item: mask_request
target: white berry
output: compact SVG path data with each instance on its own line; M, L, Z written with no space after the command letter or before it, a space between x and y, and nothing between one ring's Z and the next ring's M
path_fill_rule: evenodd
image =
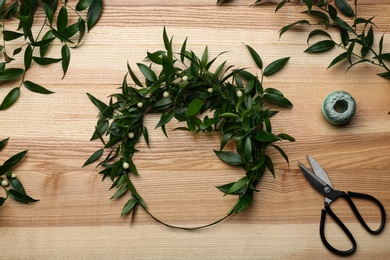
M163 92L163 97L165 98L169 97L170 93L168 91L164 91L166 92Z
M182 81L187 82L188 80L188 76L183 76L182 79Z
M125 169L129 169L130 165L128 164L130 163L124 162L122 166L124 170Z
M7 187L9 184L10 183L6 180L3 180L1 183L1 184L3 187Z
M133 139L135 135L134 132L129 132L128 134L128 138L131 139Z
M143 104L144 103L141 102L137 103L137 107L140 108L144 107L143 106Z
M236 95L238 96L236 97L241 97L243 94L241 90L237 90Z
M206 90L210 93L214 92L213 91L213 87L212 89L211 87Z
M17 177L15 173L12 173L11 176L12 179L15 179Z

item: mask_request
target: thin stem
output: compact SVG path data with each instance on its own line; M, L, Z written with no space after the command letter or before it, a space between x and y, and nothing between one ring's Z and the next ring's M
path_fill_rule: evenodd
M184 230L188 230L188 231L201 229L209 227L217 224L228 218L234 212L230 212L220 219L211 223L199 226L191 227L187 227L177 226L166 223L162 221L156 217L151 213L144 207L143 208L148 215L153 219L159 223L167 227L171 228Z

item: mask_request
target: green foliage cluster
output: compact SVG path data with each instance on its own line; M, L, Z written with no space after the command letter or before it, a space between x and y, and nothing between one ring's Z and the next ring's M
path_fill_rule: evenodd
M0 180L1 186L4 190L6 194L6 197L0 197L0 206L2 206L9 197L17 201L28 204L29 203L39 201L34 199L27 195L25 190L22 184L16 176L11 170L25 157L27 151L23 151L16 154L11 157L4 162L0 167ZM5 147L8 141L8 138L0 141L0 152ZM8 188L10 184L11 188Z
M324 30L316 29L310 32L307 39L308 44L313 36L321 35L324 39L315 43L310 45L305 51L307 53L320 53L328 51L337 46L342 47L345 51L340 54L332 60L328 67L329 68L339 63L344 61L349 63L349 68L361 63L367 63L382 67L384 72L376 74L384 78L390 79L390 70L386 62L390 61L390 53L385 53L383 47L384 35L379 39L378 49L374 49L374 27L377 27L373 22L374 17L368 18L357 17L357 1L355 1L355 10L350 6L346 0L334 0L334 5L326 0L312 1L314 0L304 0L303 2L308 9L302 12L318 20L318 24L322 25L327 29L332 27L339 31L341 42L337 42L333 40L330 34ZM310 25L309 20L299 20L280 29L280 36L297 25ZM290 1L284 0L278 5L277 10ZM348 19L353 22L348 23Z
M354 1L355 11L346 0L301 0L300 2L308 8L303 13L317 20L317 24L325 26L325 30L317 29L310 32L307 39L308 45L311 38L315 36L321 36L325 38L311 45L304 51L307 53L322 53L331 50L337 46L342 47L345 51L340 54L331 61L328 67L329 68L341 62L349 62L348 70L355 65L362 63L367 63L384 68L383 72L377 74L377 75L390 80L390 67L385 63L390 61L390 53L385 53L383 47L384 35L379 39L378 49L374 48L375 38L374 29L376 26L373 22L374 17L368 18L357 17L357 0ZM310 21L303 19L285 26L279 32L280 37L286 32L300 25L311 25ZM335 28L339 33L341 42L336 42L326 30L330 28ZM281 0L274 11L276 12L287 4L294 1L289 0ZM256 0L253 4L258 4L266 0ZM217 4L221 4L224 0L217 0Z
M183 42L180 52L176 53L172 48L173 37L169 39L164 27L163 38L165 49L153 52L147 52L147 58L151 64L137 63L137 67L145 78L144 82L140 80L129 65L121 87L121 92L112 95L107 105L90 94L87 95L100 112L96 127L91 140L101 139L103 147L91 155L84 165L91 164L103 156L98 166L104 167L100 172L104 179L109 178L112 182L111 189L117 189L111 199L117 199L127 194L131 196L122 209L122 216L133 213L139 205L154 219L164 225L175 228L194 229L203 227L185 228L166 224L149 213L145 202L133 184L130 176L138 176L138 170L132 158L137 151L136 146L142 136L149 147L148 129L144 125L145 116L150 113L162 114L155 128L160 128L167 137L166 124L174 119L187 125L173 129L195 133L217 131L222 136L220 150L215 150L215 154L224 162L244 169L246 175L234 182L216 187L226 195L233 195L238 197L237 201L225 217L206 226L216 224L231 214L241 212L251 205L256 186L260 179L267 170L274 174L274 165L267 152L268 147L274 148L288 161L287 155L276 143L283 140L294 142L294 138L286 134L276 134L272 133L271 117L278 112L265 107L267 102L286 107L292 107L291 103L279 90L272 88L263 88L263 79L274 74L284 67L288 61L289 57L279 59L264 66L261 58L253 48L246 46L261 73L261 78L244 69L236 69L233 65L227 66L225 61L217 66L215 62L222 53L210 60L207 46L200 57L187 48L187 39ZM225 150L227 142L235 142L236 151ZM127 83L128 78L132 78L133 86Z
M43 66L61 62L64 77L69 67L71 55L70 48L77 48L80 44L86 32L91 30L99 19L102 9L102 0L79 0L74 8L68 4L68 0L24 0L20 1L16 0L12 1L0 0L0 18L2 22L0 25L3 40L0 44L0 74L0 84L15 81L22 79L20 85L12 89L5 97L0 104L0 110L5 110L14 104L19 97L20 91L22 85L29 90L41 94L50 94L54 93L38 84L26 79L26 73L33 63ZM60 57L54 58L46 56L51 44L56 40L60 41L62 45L60 53ZM18 54L23 55L24 67L9 67L9 64L15 59ZM16 40L20 41L19 37L24 40L20 46L12 50L7 47L6 43ZM16 31L7 29L9 24L16 19L19 23ZM36 17L44 15L45 18L42 24L36 25L35 21ZM78 17L77 21L73 22L70 12L74 13ZM86 17L82 14L86 11Z

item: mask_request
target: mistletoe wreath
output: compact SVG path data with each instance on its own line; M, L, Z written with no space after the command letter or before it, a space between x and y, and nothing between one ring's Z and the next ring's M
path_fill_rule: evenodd
M233 69L233 65L225 68L226 62L221 63L212 73L211 68L220 54L212 60L208 60L208 48L206 47L200 59L193 51L187 50L187 37L184 42L179 53L174 53L172 47L173 37L169 39L164 27L163 38L165 49L154 52L147 52L147 59L152 63L148 66L142 63L136 64L145 78L145 83L141 83L129 65L121 87L121 93L112 94L108 105L88 93L89 98L100 111L96 127L91 140L100 139L104 147L91 154L84 166L97 161L107 149L108 155L97 165L105 168L98 173L103 174L103 180L108 177L112 182L111 189L117 188L111 199L117 199L127 194L132 195L124 206L121 215L133 214L138 206L144 209L154 220L168 227L191 230L207 227L218 223L234 213L242 212L251 205L257 184L267 169L274 175L274 165L266 151L269 146L275 148L288 163L288 156L275 142L284 140L295 142L294 138L287 134L272 134L271 117L278 112L264 106L267 102L286 107L292 107L292 103L279 91L273 88L263 88L263 79L275 73L285 66L290 57L278 59L263 68L262 59L252 47L246 46L261 72L261 79L244 69ZM139 174L132 157L137 151L136 146L142 135L149 147L148 129L144 125L144 118L150 113L161 113L161 117L155 128L160 128L168 138L165 125L174 118L178 121L186 123L186 127L175 128L193 133L217 131L222 135L220 150L214 150L215 154L225 163L243 168L246 175L234 182L216 187L226 195L236 195L239 199L223 218L206 225L194 227L181 227L165 223L150 213L145 202L134 185L130 177ZM236 142L236 151L223 150L229 141ZM126 79L130 76L135 85L129 86ZM158 76L153 70L154 66L160 67Z

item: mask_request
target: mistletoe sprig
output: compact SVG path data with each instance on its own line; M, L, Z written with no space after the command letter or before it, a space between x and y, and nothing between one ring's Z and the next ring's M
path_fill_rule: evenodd
M28 204L29 203L39 201L34 199L27 195L25 190L22 184L17 177L16 174L11 171L15 166L19 164L21 160L25 157L27 151L23 151L16 154L11 157L4 162L0 167L0 177L1 187L5 190L6 197L0 197L0 206L2 206L9 197L17 201ZM8 141L8 138L0 141L0 152L5 147Z
M12 1L0 0L0 28L3 40L0 44L0 57L3 61L0 60L0 84L16 81L22 81L19 85L11 90L5 97L0 104L0 110L5 110L14 104L20 95L20 90L22 85L32 92L43 94L51 94L54 93L38 84L26 79L26 74L33 63L43 66L61 62L64 77L67 72L70 63L71 55L71 48L76 48L80 45L85 33L90 31L98 21L102 11L102 0L79 0L74 8L68 4L68 0L34 0ZM54 41L60 41L62 45L58 58L48 57L47 52ZM23 55L23 67L8 67L14 61L18 55ZM11 50L8 43L12 41L19 42L21 37L24 40L22 44ZM19 23L16 31L8 29L9 25L15 21L11 20L15 20ZM42 24L36 25L35 18L43 14L45 18ZM73 21L73 16L78 17Z
M383 48L384 44L384 35L379 39L378 49L374 49L375 37L374 29L376 26L373 22L374 17L368 18L357 17L357 0L354 2L355 10L350 6L346 0L333 0L334 4L329 0L300 0L308 9L302 12L316 19L318 24L324 26L325 30L317 29L310 32L307 39L308 45L313 36L322 36L324 39L310 45L304 52L309 53L321 53L332 50L337 45L345 50L331 61L328 67L328 69L341 62L349 62L348 70L355 65L362 63L368 63L383 68L384 72L376 74L384 78L390 79L390 67L385 63L390 61L390 52L385 53ZM279 32L280 37L286 32L300 25L311 25L310 21L303 19L285 26ZM326 30L335 27L340 35L341 42L336 42ZM286 0L281 0L276 8L276 12L288 3L294 3L298 1ZM258 0L253 4L259 4L264 0ZM217 4L224 1L218 0Z
M374 27L377 27L373 22L374 17L368 18L357 17L357 1L354 2L355 6L355 10L350 6L346 0L335 0L333 6L330 1L322 0L317 1L309 0L304 0L307 10L303 12L318 19L318 24L324 25L326 29L334 26L339 31L341 42L337 43L326 31L317 29L310 32L307 39L308 44L311 38L316 35L321 35L327 38L311 45L304 51L308 53L320 53L328 51L337 46L343 47L344 51L332 60L328 67L329 68L340 62L345 61L349 63L349 69L354 66L361 63L369 63L381 67L386 71L376 74L384 78L390 79L390 70L385 61L390 61L390 53L384 53L383 47L384 35L380 37L378 49L374 49ZM284 27L280 30L280 36L287 31L299 24L305 24L310 25L309 20L301 20ZM348 23L342 16L346 17L354 22ZM282 5L290 1L288 0L282 0Z
M105 168L99 173L113 182L111 188L117 190L110 199L117 199L127 194L131 195L122 211L122 216L133 213L139 205L155 220L169 227L185 229L196 229L216 224L232 214L241 212L251 205L257 184L267 169L275 175L273 163L266 151L268 147L273 147L288 161L287 154L275 143L282 140L295 141L289 134L272 134L271 117L278 112L265 107L266 102L290 108L292 103L279 91L273 88L263 88L263 79L274 74L285 66L289 58L278 59L264 68L262 60L255 50L249 46L247 47L261 73L260 79L245 69L235 69L231 66L226 66L226 61L212 69L216 60L222 53L209 61L207 46L199 58L193 51L187 50L187 38L183 43L179 53L175 53L172 48L173 37L169 39L164 27L163 36L165 50L146 53L151 64L137 63L138 68L145 78L145 82L141 82L129 65L121 87L121 93L112 94L109 105L88 94L91 101L100 111L96 128L91 140L100 139L104 147L96 151L83 165L89 164L99 159L106 150L107 156L97 165ZM148 113L160 113L161 117L156 126L167 136L166 125L174 118L180 122L184 122L187 126L174 129L187 131L196 134L202 132L206 133L214 131L222 135L220 150L215 150L215 154L225 163L243 168L246 174L237 181L216 187L226 195L234 195L238 197L237 202L225 216L219 220L204 226L189 228L174 226L163 222L149 212L146 203L138 192L131 179L139 174L133 159L138 141L142 136L149 147L148 129L144 125L144 120ZM237 151L223 150L229 141L235 142ZM131 86L127 82L129 76L135 85Z

